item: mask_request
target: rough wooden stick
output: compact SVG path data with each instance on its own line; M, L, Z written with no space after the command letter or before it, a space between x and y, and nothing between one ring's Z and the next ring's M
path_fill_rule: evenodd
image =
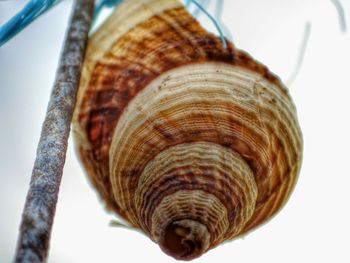
M45 120L43 126L29 188L23 213L15 258L15 262L44 262L47 257L51 230L55 212L61 178L64 166L71 121L75 104L81 69L84 57L85 51L94 5L94 0L76 0L74 4L72 17L68 29L65 42L58 69Z

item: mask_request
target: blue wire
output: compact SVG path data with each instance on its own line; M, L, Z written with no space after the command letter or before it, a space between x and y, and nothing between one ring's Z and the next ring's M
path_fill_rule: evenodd
M228 39L232 42L233 42L233 38L232 34L230 30L225 24L222 20L222 14L224 5L223 1L225 0L216 0L216 6L215 15L216 19L221 27L224 33Z
M210 14L208 12L204 7L195 0L186 0L186 4L187 6L189 1L196 5L199 10L200 10L208 16L208 17L213 23L219 33L220 37L222 43L224 48L226 49L227 47L227 45L224 34L223 33L219 24L214 17Z
M63 0L30 0L23 9L2 26L0 28L0 47L12 38L26 27L37 18L45 12ZM100 0L96 5L94 12L94 20L96 19L100 12L104 7L113 7L121 3L124 0Z
M95 22L102 9L105 7L111 8L116 6L120 4L124 0L100 0L96 5L94 11L93 18L93 22Z
M30 0L24 8L0 28L0 46L1 46L8 41L27 26L38 17L42 14L61 1L62 0ZM195 4L199 10L205 13L213 23L218 31L220 35L221 40L225 49L227 48L227 44L223 33L218 23L213 16L210 15L204 7L195 0L185 0L185 5L188 9L191 3ZM95 20L101 11L105 7L113 7L121 3L124 0L100 0L96 5L93 19Z
M198 0L198 3L205 9L207 9L208 3L209 5L210 0ZM199 8L196 8L193 12L193 16L196 17L198 17L201 11ZM214 0L216 1L218 0Z
M1 46L13 37L39 16L48 10L56 4L62 0L32 0L27 3L25 7L5 24L0 28L0 46Z

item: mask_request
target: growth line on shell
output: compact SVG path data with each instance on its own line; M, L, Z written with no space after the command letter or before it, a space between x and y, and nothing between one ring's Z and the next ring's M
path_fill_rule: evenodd
M178 0L133 0L119 6L90 39L74 120L74 129L79 153L90 179L108 208L132 225L141 230L165 252L175 258L185 260L194 259L223 242L245 233L270 219L282 206L291 192L300 168L302 155L302 135L298 125L294 104L283 84L263 65L232 45L230 50L223 49L216 36L206 31ZM195 41L187 41L193 33Z

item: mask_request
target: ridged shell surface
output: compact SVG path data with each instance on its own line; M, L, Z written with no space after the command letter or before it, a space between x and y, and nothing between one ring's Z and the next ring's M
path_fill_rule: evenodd
M122 3L90 39L83 72L74 119L75 138L79 154L90 179L108 208L121 216L133 226L140 228L168 254L178 259L187 260L195 258L224 241L243 234L269 219L287 200L295 183L301 165L302 149L302 137L297 120L295 108L287 90L276 76L269 72L267 68L228 42L228 49L224 48L219 38L204 30L177 0L135 0Z

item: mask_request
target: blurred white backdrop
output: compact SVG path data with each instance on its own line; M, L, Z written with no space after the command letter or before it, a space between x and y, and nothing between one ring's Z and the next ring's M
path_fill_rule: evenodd
M348 248L350 233L350 190L350 170L348 165L350 148L350 80L350 33L341 34L336 9L330 0L226 0L222 19L230 29L236 46L247 51L257 59L261 61L285 81L290 77L296 63L306 21L312 22L312 29L302 68L296 80L289 88L298 110L298 114L304 137L304 157L302 170L295 190L286 206L268 223L241 239L226 243L212 250L194 262L270 262L350 262ZM0 251L0 262L12 262L21 215L29 182L42 123L54 77L65 32L73 1L66 0L37 20L12 40L0 48ZM73 144L71 139L62 182L53 230L48 262L78 263L83 262L137 262L150 259L154 262L176 262L161 252L157 245L141 234L127 229L110 227L109 223L115 216L104 211L94 191L89 185L75 155ZM0 25L23 7L26 1L0 1ZM342 0L343 5L350 21L350 0Z

